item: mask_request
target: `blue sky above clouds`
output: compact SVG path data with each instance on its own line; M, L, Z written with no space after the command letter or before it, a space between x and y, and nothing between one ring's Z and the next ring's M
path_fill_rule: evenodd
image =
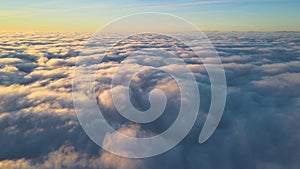
M21 30L28 31L35 30L48 31L52 30L63 31L94 31L113 19L126 15L139 12L165 12L183 17L192 22L203 30L236 31L234 30L251 31L286 31L291 30L296 31L300 30L300 24L298 21L300 14L299 10L300 2L295 0L243 0L239 1L235 0L211 1L206 0L196 1L155 1L144 0L142 1L132 0L115 1L97 0L80 1L62 0L44 1L30 0L22 1L2 1L0 9L1 30Z

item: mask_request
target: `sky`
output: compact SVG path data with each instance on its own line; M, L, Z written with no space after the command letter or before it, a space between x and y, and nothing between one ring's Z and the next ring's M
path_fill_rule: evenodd
M14 1L0 0L0 31L90 31L94 32L112 20L127 15L142 12L161 12L176 15L184 18L196 25L202 30L215 31L300 31L300 11L298 10L300 6L300 1L294 0L200 0L197 1L193 0L166 0L164 1L152 0L80 0L76 1L72 0L18 0Z

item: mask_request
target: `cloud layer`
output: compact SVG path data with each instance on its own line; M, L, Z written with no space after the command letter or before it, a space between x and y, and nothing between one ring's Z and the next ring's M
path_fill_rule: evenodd
M103 111L105 117L118 132L133 137L145 137L161 133L171 125L176 118L179 107L178 87L172 78L162 71L152 70L145 70L134 76L131 85L133 93L130 100L136 108L142 110L149 108L147 93L155 88L161 89L165 92L168 99L167 107L162 116L153 123L147 124L141 124L131 123L118 113L112 102L110 92L110 82L121 63L132 65L150 65L180 72L180 64L173 62L162 65L161 58L151 56L155 50L167 51L178 56L183 59L193 72L197 80L201 96L201 107L196 123L187 137L171 150L159 156L143 159L128 159L117 156L103 150L90 140L81 127L77 119L72 100L72 78L76 60L88 38L90 34L28 33L1 33L0 46L0 168L100 168L107 169L184 168L193 169L204 168L237 169L242 168L256 169L274 168L283 169L287 168L294 169L300 167L299 124L300 94L298 88L300 81L300 34L283 32L271 33L227 33L211 32L207 35L213 43L222 60L226 75L228 87L228 93L225 111L219 127L211 138L205 144L198 144L197 139L208 111L210 100L210 85L208 75L201 61L193 56L190 51L179 43L162 36L148 36L134 37L118 43L106 55L104 62L98 64L97 50L86 53L92 68L97 69L95 88L99 106ZM115 133L109 133L102 146L110 146L110 139L119 139ZM200 43L190 33L182 34L196 45ZM206 61L215 59L207 56ZM126 78L125 74L117 78ZM203 50L203 54L210 51Z

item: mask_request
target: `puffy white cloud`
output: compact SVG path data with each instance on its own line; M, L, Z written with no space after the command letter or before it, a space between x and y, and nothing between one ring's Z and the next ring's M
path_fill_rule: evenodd
M300 61L289 61L291 62L278 63L266 64L262 65L262 69L266 72L274 74L284 73L289 72L293 73L294 72L299 72L300 68Z
M36 162L33 160L28 160L23 158L16 160L6 160L0 161L0 167L4 169L51 169L72 168L79 168L94 169L99 168L100 164L101 166L100 160L101 160L99 156L91 156L85 153L83 153L76 151L74 147L70 145L67 144L62 146L57 150L51 152L44 157L44 161L40 162Z
M298 88L300 84L300 73L282 73L284 74L280 74L273 76L263 76L261 80L253 81L253 84L264 92L268 92L269 94L273 94L281 96L295 97L299 97L300 93L298 89Z

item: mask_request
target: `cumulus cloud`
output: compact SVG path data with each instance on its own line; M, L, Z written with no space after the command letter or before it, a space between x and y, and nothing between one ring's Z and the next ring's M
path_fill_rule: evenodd
M283 73L273 76L263 76L261 80L253 81L253 84L258 88L262 90L262 92L265 92L281 96L296 97L297 97L300 95L299 90L297 90L300 84L300 73Z
M184 78L190 74L182 69L183 65L170 55L179 56L195 75L201 96L201 107L196 123L189 134L176 147L165 153L154 157L143 159L134 159L124 158L110 153L100 148L90 140L81 127L77 119L72 100L72 79L76 58L80 53L88 39L89 34L72 33L68 34L50 33L1 33L0 46L0 168L96 168L109 169L186 168L190 169L207 168L233 169L238 168L262 168L295 169L299 167L300 155L300 149L298 145L300 138L298 133L299 125L300 94L298 88L300 84L299 43L299 33L244 33L234 32L230 33L208 32L208 36L213 43L222 60L226 75L228 87L227 103L223 117L214 135L205 144L199 144L197 140L210 105L211 91L208 75L203 64L188 47L176 40L166 36L149 35L139 36L132 36L117 43L105 54L96 42L91 43L91 49L82 53L86 62L92 70L96 70L95 81L96 100L105 117L118 132L133 137L155 135L164 131L174 123L180 107L180 91L174 79L165 72L155 69L136 71L138 66L148 66L176 72ZM168 101L161 117L149 124L139 124L131 123L118 113L114 105L111 96L111 83L121 65L126 65L117 78L121 82L129 76L128 72L137 71L132 78L130 85L130 101L137 110L147 110L150 106L148 98L150 90L159 89L165 92ZM107 133L102 146L113 146L111 140L115 140L125 147L126 143L114 133ZM179 33L188 39L206 55L211 50L203 46L196 46L200 44L191 33ZM205 57L207 66L213 66L215 58ZM125 89L124 84L120 83L113 88L118 90ZM103 62L99 63L99 56L104 56ZM119 99L127 99L119 93Z
M81 153L75 150L76 149L72 146L67 144L62 146L55 151L50 152L49 154L45 156L43 162L36 162L33 160L28 160L23 158L16 160L6 160L0 161L0 167L4 169L51 169L72 168L85 168L89 169L98 168L100 165L100 157L96 156L89 156L89 155L85 153Z

